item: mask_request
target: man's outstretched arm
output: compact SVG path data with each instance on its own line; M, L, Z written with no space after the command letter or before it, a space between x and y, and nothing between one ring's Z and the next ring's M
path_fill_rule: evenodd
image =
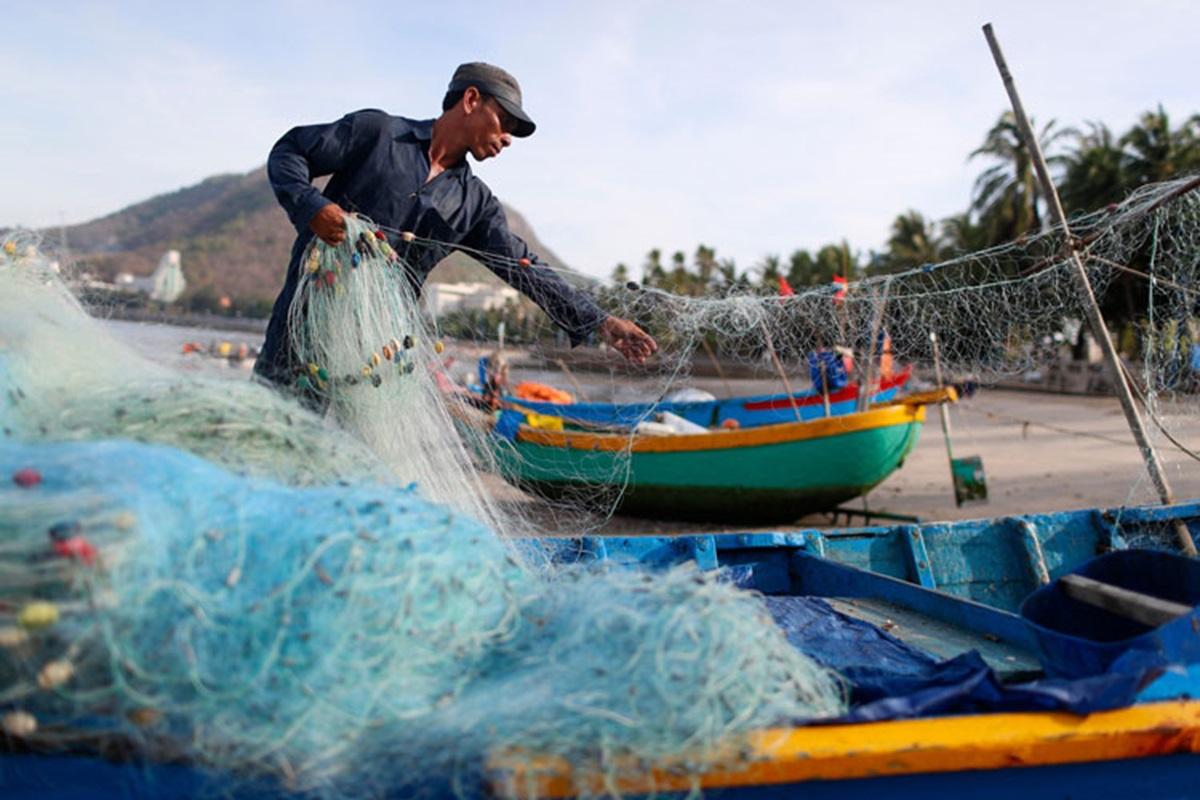
M524 241L509 230L502 206L494 197L490 197L482 220L464 244L501 257L485 260L485 266L507 283L535 302L569 337L573 346L582 342L594 331L629 360L641 363L658 350L656 342L635 323L610 315L603 311L589 295L572 287L550 267L541 262Z

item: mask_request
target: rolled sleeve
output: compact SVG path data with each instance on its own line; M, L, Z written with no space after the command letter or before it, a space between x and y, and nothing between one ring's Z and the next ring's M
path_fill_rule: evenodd
M268 178L276 197L298 232L304 233L312 219L322 208L330 203L311 182L315 179L347 168L357 154L374 142L387 117L383 111L366 110L352 113L333 123L302 126L291 129L272 147L267 164Z

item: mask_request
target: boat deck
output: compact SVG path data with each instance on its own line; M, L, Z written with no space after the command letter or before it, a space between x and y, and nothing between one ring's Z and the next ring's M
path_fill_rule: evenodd
M909 645L923 651L940 660L948 659L975 649L1003 681L1021 681L1033 679L1043 672L1035 654L1025 648L967 628L942 621L928 615L894 604L870 598L825 598L837 611L870 624Z

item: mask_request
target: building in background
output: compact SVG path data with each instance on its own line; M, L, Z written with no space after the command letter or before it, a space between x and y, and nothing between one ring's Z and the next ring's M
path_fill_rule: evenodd
M180 254L178 250L168 250L163 254L156 269L149 277L138 277L126 272L117 273L115 284L118 289L146 294L153 300L166 304L172 303L179 299L186 288L186 282L182 270Z
M423 296L432 315L437 318L452 312L474 310L486 311L503 309L508 302L518 300L520 294L511 287L494 285L478 282L446 283L435 282L427 284L423 289Z

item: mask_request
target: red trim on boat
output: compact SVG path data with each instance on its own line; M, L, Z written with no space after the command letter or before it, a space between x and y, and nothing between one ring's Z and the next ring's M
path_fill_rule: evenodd
M764 400L743 402L742 408L747 411L757 411L787 409L792 407L792 403L787 395ZM888 379L881 381L877 391L885 391L901 386L908 381L912 369L911 364ZM829 402L834 403L856 399L858 395L858 384L851 384L829 395ZM801 407L822 404L824 400L823 396L819 394L809 396L794 395L797 406Z

